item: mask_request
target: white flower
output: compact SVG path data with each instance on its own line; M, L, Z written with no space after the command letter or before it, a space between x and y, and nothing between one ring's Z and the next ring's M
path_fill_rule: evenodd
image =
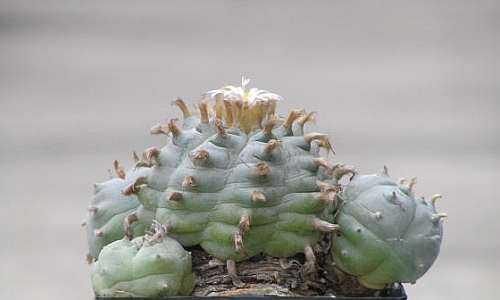
M207 91L205 95L213 99L217 94L222 94L225 100L234 101L240 101L247 102L250 104L257 102L280 101L283 100L283 97L277 94L264 90L256 88L252 88L247 91L247 86L250 81L251 80L242 76L241 83L241 87L232 86L232 85L225 86L219 89Z

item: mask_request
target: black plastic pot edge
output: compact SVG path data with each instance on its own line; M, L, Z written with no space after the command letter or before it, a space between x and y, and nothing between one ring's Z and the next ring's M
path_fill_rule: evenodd
M176 296L157 298L150 298L120 297L116 298L106 297L95 297L96 300L165 300L208 300L238 300L240 299L245 300L258 299L256 300L273 299L302 300L310 299L315 300L333 300L331 299L340 300L407 300L407 296L403 286L399 284L399 288L390 290L387 296L379 297L351 297L341 296L331 297L327 296L295 297L266 296L242 296L234 297L212 296L201 297L197 296Z

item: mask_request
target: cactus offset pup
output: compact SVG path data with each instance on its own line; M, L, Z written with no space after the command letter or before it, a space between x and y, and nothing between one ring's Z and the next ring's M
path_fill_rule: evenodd
M415 178L409 181L403 179L399 184L390 179L386 167L380 175L356 175L338 196L339 202L339 208L336 214L336 223L342 228L341 232L333 235L332 246L332 252L336 265L347 273L357 276L360 282L365 286L370 288L379 289L394 282L414 282L428 270L437 257L442 239L442 219L448 215L436 211L435 202L441 195L434 195L430 202L420 198L415 198L414 191Z

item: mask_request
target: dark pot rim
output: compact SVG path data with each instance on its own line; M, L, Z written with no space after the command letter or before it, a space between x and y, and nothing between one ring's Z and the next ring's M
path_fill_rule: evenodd
M176 296L156 298L138 297L119 297L115 298L109 297L95 297L96 300L153 300L151 299L160 300L208 300L206 299L215 300L249 300L254 299L258 300L269 299L277 299L300 300L310 299L319 300L391 300L406 300L407 296L403 285L399 284L399 287L388 290L388 294L386 296L374 297L356 297L338 296L334 297L326 296L314 296L294 297L272 296L241 296L235 297L213 296Z

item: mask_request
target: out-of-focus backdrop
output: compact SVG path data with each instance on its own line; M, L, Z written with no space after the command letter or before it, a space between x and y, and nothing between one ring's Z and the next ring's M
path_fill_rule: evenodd
M448 213L441 255L428 273L414 285L406 285L410 299L493 299L500 276L500 200L498 191L500 184L500 8L498 1L171 1L167 2L13 1L0 3L0 182L0 299L89 299L93 297L85 261L86 241L80 223L85 214L94 182L105 180L113 158L131 166L131 151L162 144L162 137L148 135L149 127L158 121L180 114L169 103L178 96L195 102L203 92L228 83L238 84L242 74L252 78L251 85L277 92L286 98L279 109L305 108L319 112L317 123L310 129L324 131L332 136L338 154L336 159L355 165L362 172L377 172L386 164L394 178L418 176L417 193L428 196L439 192L445 197L438 204L439 210Z

